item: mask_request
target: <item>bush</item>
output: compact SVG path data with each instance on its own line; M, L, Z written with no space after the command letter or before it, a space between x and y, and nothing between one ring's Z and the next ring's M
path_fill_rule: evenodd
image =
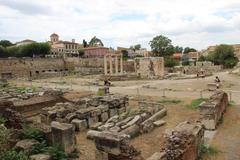
M165 57L164 62L165 67L167 67L171 68L175 66L179 65L179 61L175 60L171 58L166 58Z
M27 154L26 156L23 152L17 152L14 150L10 150L4 153L5 154L0 155L0 159L3 160L28 160Z
M201 55L198 60L199 61L201 62L206 60L206 58L202 55Z
M39 143L34 145L32 151L31 149L31 153L29 154L33 155L31 154L36 154L43 153L48 151L48 147L46 141L43 141Z
M63 147L61 147L57 145L58 146L52 146L48 148L48 152L49 154L52 158L52 160L67 160L67 155L62 148Z
M200 152L200 154L198 160L202 160L203 156L206 155L210 155L208 156L215 155L219 152L218 151L216 148L209 146L205 145L201 145Z
M10 134L10 130L2 128L0 128L0 156L1 156L10 148L9 144Z
M39 129L31 127L27 125L26 125L24 126L23 127L23 138L26 139L34 139L38 141L42 141L44 140L44 136L42 131Z

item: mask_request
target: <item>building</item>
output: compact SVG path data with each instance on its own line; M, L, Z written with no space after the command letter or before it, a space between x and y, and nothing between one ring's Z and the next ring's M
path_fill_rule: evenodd
M64 41L60 40L58 35L55 33L54 33L50 35L50 39L49 43L51 46L51 56L54 57L75 57L79 56L79 49L83 46L75 42L75 39L72 39L72 41Z
M150 54L147 50L146 48L142 48L138 50L134 50L129 48L119 47L117 47L117 51L120 51L124 54L122 55L127 55L129 57L133 57L131 58L136 57L149 57L149 53Z
M15 42L17 43L14 45L18 46L26 45L30 44L35 43L37 42L29 39L27 39L19 42Z
M90 47L86 48L83 48L84 53L83 57L86 58L94 58L98 57L99 58L103 58L104 56L105 55L110 53L114 50L104 47Z

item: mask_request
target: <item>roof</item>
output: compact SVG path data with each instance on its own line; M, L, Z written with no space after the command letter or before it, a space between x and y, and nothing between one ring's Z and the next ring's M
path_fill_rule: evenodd
M54 33L50 35L50 37L54 36L58 36L59 38L59 35L55 33Z
M174 53L173 56L173 58L181 58L182 57L182 53Z

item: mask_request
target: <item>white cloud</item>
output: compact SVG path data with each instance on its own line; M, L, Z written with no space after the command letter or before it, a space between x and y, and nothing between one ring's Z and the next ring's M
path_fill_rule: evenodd
M39 1L35 0L0 0L0 39L9 39L12 41L17 41L28 38L41 41L47 40L52 32L56 32L60 35L62 39L69 40L73 38L80 42L84 39L88 40L95 35L103 40L106 46L123 46L127 47L140 42L145 47L149 47L148 42L155 36L161 34L169 37L175 45L189 46L201 49L213 44L222 43L239 43L240 39L237 35L239 34L240 22L240 0L173 0L130 0L126 1L114 0L109 1L105 0L43 0Z

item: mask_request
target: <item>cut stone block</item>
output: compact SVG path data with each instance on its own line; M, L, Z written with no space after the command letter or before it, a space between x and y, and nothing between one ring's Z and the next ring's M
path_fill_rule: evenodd
M30 160L50 160L51 159L50 155L46 154L35 154L37 155L32 155L30 156Z
M105 112L101 114L101 120L102 122L106 122L107 121L109 117L108 116L108 112Z
M26 140L22 140L16 143L15 148L17 151L24 151L26 153L30 153L31 151L34 147L34 145L38 144L39 142L33 139L24 139Z
M154 122L153 121L154 126L158 127L162 126L167 122L163 120L159 120Z
M87 121L85 120L73 119L71 123L75 126L75 130L77 131L81 131L79 132L84 131L87 129Z
M99 122L98 116L94 116L96 117L88 117L88 126L89 128L96 124L98 122Z
M74 128L72 124L60 123L55 121L51 123L52 132L53 144L54 145L59 145L63 148L66 153L70 153L74 151L76 143L75 134Z
M109 117L114 117L112 116L117 115L117 109L115 108L111 109L109 109Z

